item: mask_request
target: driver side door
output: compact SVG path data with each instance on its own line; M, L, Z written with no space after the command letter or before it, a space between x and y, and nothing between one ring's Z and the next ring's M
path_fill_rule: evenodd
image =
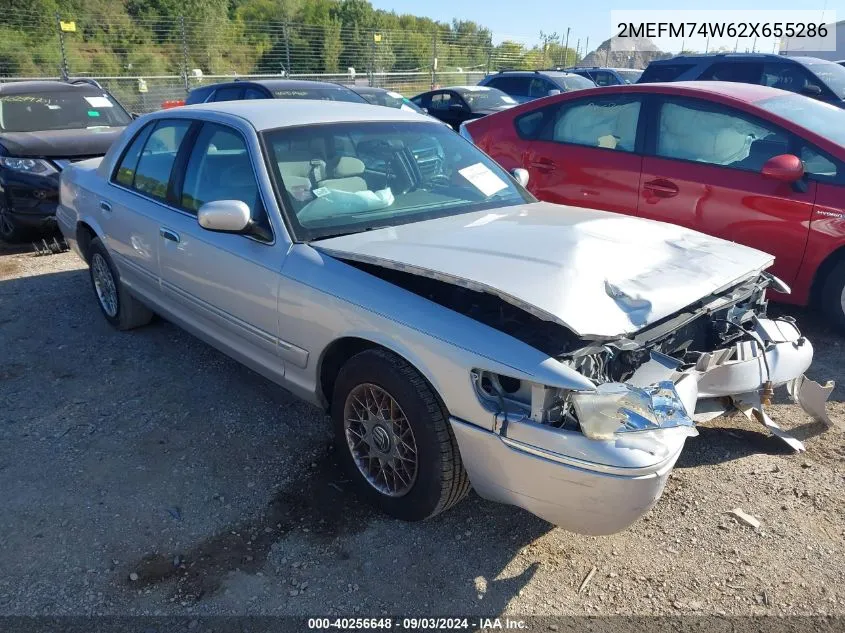
M794 282L803 257L816 191L816 182L805 178L797 183L787 183L765 177L760 172L764 163L774 156L797 152L796 140L788 132L769 122L728 106L699 99L664 97L653 102L648 123L646 154L643 160L637 212L640 216L686 226L704 233L756 248L776 257L772 272L790 285Z

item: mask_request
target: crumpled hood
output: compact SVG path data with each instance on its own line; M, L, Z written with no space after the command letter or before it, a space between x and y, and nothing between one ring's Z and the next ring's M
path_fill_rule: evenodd
M317 241L311 245L331 256L375 264L436 278L497 295L543 319L560 323L580 336L603 338L631 334L674 313L704 297L727 288L770 266L774 257L760 251L669 224L606 212L540 202L408 224Z
M114 128L105 128L54 130L34 132L6 132L0 133L0 145L6 148L9 155L19 157L33 157L56 158L104 155L111 145L126 128L120 127Z

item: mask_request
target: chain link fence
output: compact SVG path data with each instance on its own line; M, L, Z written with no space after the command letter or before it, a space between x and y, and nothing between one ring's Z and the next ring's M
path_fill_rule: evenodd
M265 20L249 15L232 20L226 15L199 20L183 18L129 18L128 14L44 15L14 9L0 16L0 81L34 78L93 78L116 96L129 110L141 113L158 109L167 101L183 99L190 89L205 84L240 78L291 78L329 81L350 85L376 86L394 90L409 97L437 86L475 84L487 74L503 69L537 69L573 65L581 55L565 46L563 37L543 35L528 45L529 38L511 38L496 43L488 29L438 25L428 32L363 28L330 19L321 24L302 24Z

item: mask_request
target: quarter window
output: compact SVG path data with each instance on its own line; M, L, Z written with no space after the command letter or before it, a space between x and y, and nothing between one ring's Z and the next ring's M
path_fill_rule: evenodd
M166 199L168 184L177 153L191 122L186 120L178 121L159 121L147 140L138 162L131 186L140 193L162 200Z
M244 96L244 99L248 100L263 99L269 98L267 94L257 89L253 88L246 88Z
M127 187L131 187L133 183L137 166L145 143L151 132L155 126L154 122L148 124L137 134L124 154L116 171L114 178L115 182Z
M226 87L217 89L212 100L215 102L220 102L238 100L242 98L243 88L236 86Z
M629 152L635 151L638 120L641 104L641 97L632 95L597 97L580 99L557 109L552 120L548 123L541 134L541 140L545 140Z
M790 151L789 137L784 131L731 109L709 104L668 100L662 104L658 114L657 155L666 158L685 160L750 171L759 171L768 159Z

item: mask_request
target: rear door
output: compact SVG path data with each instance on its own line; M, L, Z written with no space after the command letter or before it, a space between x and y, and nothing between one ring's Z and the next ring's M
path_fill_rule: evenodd
M158 251L158 228L162 218L167 214L166 202L168 183L177 154L192 123L184 119L159 119L148 124L137 134L120 159L111 179L106 196L97 201L109 249L125 283L142 296L155 298L158 294L159 278Z
M598 94L565 101L517 118L517 129L530 138L523 162L530 174L529 188L540 200L632 214L636 213L642 156L638 151L638 127L642 98L639 94Z
M244 136L234 128L206 121L199 129L192 144L180 153L172 185L174 195L173 206L157 228L162 292L176 315L201 333L220 343L247 365L278 377L283 375L283 365L280 360L277 304L280 272L286 249L273 241L274 231L256 175L258 156L253 155ZM266 230L266 238L208 231L197 223L197 212L204 203L218 200L241 200L249 206L254 222Z
M786 131L768 122L733 108L705 100L665 96L654 98L654 108L649 118L649 132L642 172L638 210L640 216L682 225L716 236L760 249L775 256L774 274L791 284L795 280L803 255L816 192L816 181L806 179L797 184L785 183L761 176L760 170L767 160L781 154L796 153L795 139Z

